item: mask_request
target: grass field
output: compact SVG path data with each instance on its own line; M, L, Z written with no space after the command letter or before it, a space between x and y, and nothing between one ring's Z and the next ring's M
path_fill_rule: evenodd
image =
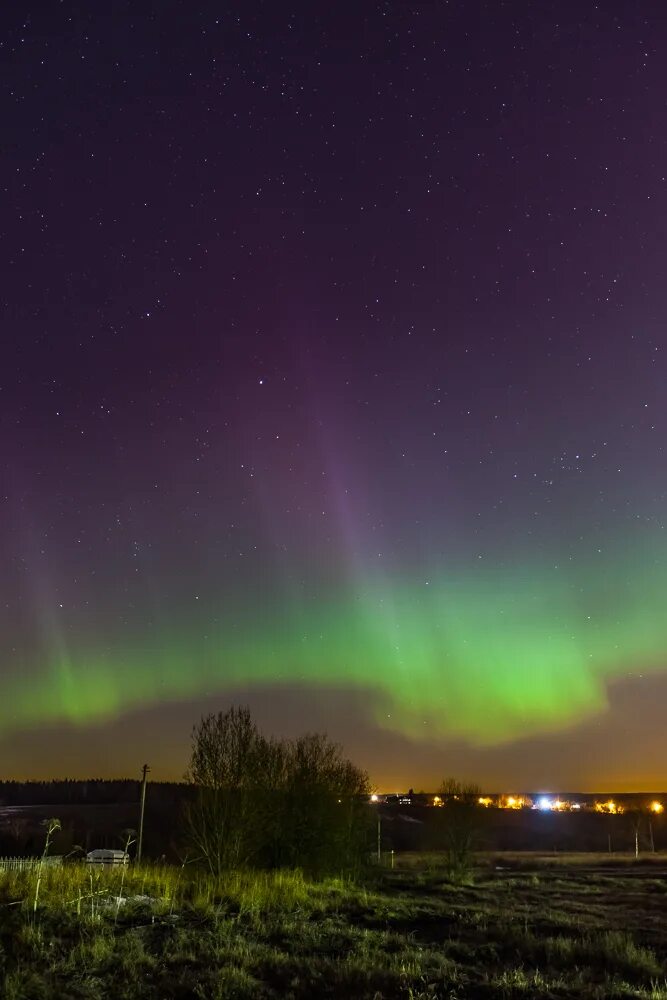
M40 998L207 998L329 997L352 998L499 998L504 997L667 998L667 877L667 857L637 865L618 857L604 870L595 870L603 856L542 858L523 855L484 857L466 884L450 884L438 856L398 857L396 869L377 872L361 885L335 879L313 884L297 873L233 873L215 883L189 868L151 867L92 872L80 864L44 870L38 892L36 872L0 873L0 995L10 1000Z

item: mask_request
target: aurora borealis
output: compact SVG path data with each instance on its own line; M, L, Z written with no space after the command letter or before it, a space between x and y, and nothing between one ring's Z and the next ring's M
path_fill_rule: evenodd
M325 727L381 787L433 786L448 772L499 787L658 787L666 743L659 726L667 691L667 596L664 218L667 207L661 22L619 3L586 13L550 3L511 12L495 4L314 6L252 3L226 5L173 3L140 15L127 3L108 14L70 4L2 14L10 59L5 89L2 412L0 747L3 777L133 773L146 756L157 778L181 776L190 728L200 713L247 701L263 727L280 734Z

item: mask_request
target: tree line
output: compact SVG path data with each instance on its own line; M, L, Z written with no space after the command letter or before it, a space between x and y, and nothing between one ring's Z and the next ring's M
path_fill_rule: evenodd
M11 780L0 781L0 806L58 805L62 804L83 805L108 805L120 803L132 803L138 800L139 779L72 779L66 778L53 780L32 780L23 782ZM186 784L177 782L151 782L151 789L154 800L174 802L181 801L191 791Z

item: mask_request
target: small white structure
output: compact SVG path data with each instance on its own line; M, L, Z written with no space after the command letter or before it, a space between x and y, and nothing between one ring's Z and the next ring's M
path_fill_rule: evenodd
M87 863L92 864L112 865L129 864L129 855L126 851L119 849L96 849L89 852L86 856Z

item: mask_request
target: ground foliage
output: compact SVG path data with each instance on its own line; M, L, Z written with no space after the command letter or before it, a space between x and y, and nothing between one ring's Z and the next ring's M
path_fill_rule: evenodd
M414 865L375 872L362 882L333 878L311 882L299 872L227 872L216 878L190 867L151 866L101 871L78 864L43 871L37 907L35 872L0 874L0 994L8 1000L39 1000L54 996L79 1000L221 998L402 998L406 1000L516 997L667 998L667 885L658 867L627 865L590 870L590 859L583 864L484 859L464 884L451 883L439 858L419 858Z

